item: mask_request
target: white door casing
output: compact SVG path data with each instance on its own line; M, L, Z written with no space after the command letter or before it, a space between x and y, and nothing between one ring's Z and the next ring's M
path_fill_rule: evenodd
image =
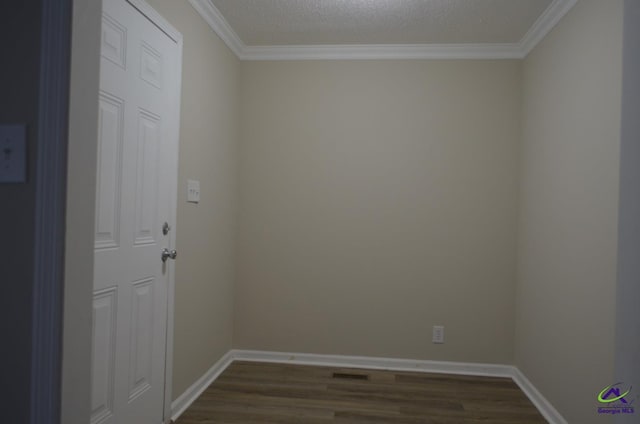
M97 172L92 367L92 407L91 424L157 424L168 420L171 375L174 263L161 261L162 248L174 248L175 225L181 58L181 36L142 0L103 0ZM161 229L166 221L172 230L165 235Z

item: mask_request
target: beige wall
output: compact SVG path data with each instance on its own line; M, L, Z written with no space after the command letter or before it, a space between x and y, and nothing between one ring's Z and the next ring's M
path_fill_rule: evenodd
M622 44L622 1L581 0L553 31L525 60L523 72L523 138L520 206L516 336L516 364L570 423L601 423L603 418L596 416L595 395L605 386L613 383L617 229L619 171Z
M594 423L594 393L612 379L618 195L622 1L581 0L524 63L517 61L405 61L239 62L185 0L148 0L184 37L184 49L178 219L174 376L175 399L231 347L482 362L512 363L515 349L516 364L570 422ZM95 58L84 54L97 46L96 7L79 0L75 4L70 152L66 290L63 422L86 422L90 338L74 337L90 331L90 291L82 283L92 275L90 261L76 261L92 245L94 170L86 157L95 157L95 145L86 138L95 131ZM201 180L202 203L186 204L184 194L187 177ZM446 326L446 344L430 344L431 325ZM237 261L235 255L236 217L240 218Z
M176 244L179 255L176 267L173 391L174 399L180 395L208 370L214 363L232 347L232 328L233 286L235 275L235 239L236 235L238 92L239 62L187 1L163 0L149 0L149 4L182 33L184 38L178 195L177 234ZM201 184L201 201L198 205L186 203L186 179L198 179Z
M516 189L520 109L520 63L516 61L326 61L322 62L242 62L241 67L241 198L238 272L236 287L234 348L463 361L510 363L513 359ZM431 344L431 325L445 325L446 344Z

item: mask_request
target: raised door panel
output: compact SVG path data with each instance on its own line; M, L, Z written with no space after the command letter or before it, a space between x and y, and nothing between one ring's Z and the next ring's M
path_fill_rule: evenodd
M95 293L93 301L93 332L92 355L92 386L91 399L92 403L91 424L105 424L111 422L114 415L114 390L115 368L116 340L117 294L117 288L113 287Z
M154 323L154 278L148 278L135 282L132 286L131 336L130 353L130 358L131 362L129 372L129 399L132 400L146 392L152 386L152 366Z
M127 35L126 28L106 13L103 14L102 27L101 50L101 56L123 69L126 69L126 57Z
M96 211L95 249L113 248L119 246L119 240L121 192L123 133L123 117L124 101L102 91L99 101L99 126L98 141Z
M161 130L160 125L161 121L159 116L144 110L140 110L138 120L137 155L135 206L135 232L134 239L136 245L156 243L155 236L157 228L158 189L159 177L159 156Z
M151 85L158 89L162 90L162 74L163 72L162 55L150 45L143 41L141 45L140 54L141 58L140 63L140 78Z

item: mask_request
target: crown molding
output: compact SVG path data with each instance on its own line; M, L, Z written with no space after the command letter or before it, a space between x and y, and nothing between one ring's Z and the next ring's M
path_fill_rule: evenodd
M537 20L519 43L523 59L531 52L572 8L576 4L578 0L554 0L550 5Z
M223 41L232 51L237 57L241 58L243 50L247 47L242 41L219 11L210 0L189 0L189 2L192 6L208 24L211 28Z
M295 46L246 46L238 57L242 60L364 60L389 59L510 59L521 58L521 53L517 45L513 44L460 44L434 45L317 45Z
M189 0L189 2L214 31L240 60L252 61L283 60L365 60L388 59L523 59L555 26L579 0L554 0L525 35L520 42L500 44L423 44L401 45L301 45L263 46L245 45L223 16L210 0Z

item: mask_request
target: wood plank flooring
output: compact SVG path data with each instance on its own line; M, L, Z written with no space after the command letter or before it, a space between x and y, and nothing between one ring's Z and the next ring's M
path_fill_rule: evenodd
M420 373L401 372L245 362L233 362L179 419L176 424L206 424L265 423L282 424L377 423L422 424L529 424L546 422L524 394L511 379Z

